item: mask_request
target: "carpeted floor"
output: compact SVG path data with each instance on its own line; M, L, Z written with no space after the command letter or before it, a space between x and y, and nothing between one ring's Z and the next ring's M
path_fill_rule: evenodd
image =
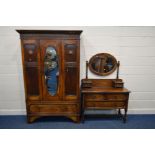
M120 118L114 117L107 118L101 117L86 117L85 122L83 123L75 123L70 120L66 118L60 117L46 117L38 119L38 120L31 124L27 124L26 120L26 116L0 116L0 129L155 129L155 115L128 115L128 120L126 124L124 124Z

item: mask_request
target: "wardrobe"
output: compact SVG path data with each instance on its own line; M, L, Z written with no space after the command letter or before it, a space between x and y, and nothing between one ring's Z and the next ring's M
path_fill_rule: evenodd
M25 94L27 114L27 119L29 123L33 122L38 118L44 116L65 116L71 119L76 122L80 122L80 85L79 81L80 71L80 34L83 32L80 30L16 30L20 34L22 55L23 73L25 90Z

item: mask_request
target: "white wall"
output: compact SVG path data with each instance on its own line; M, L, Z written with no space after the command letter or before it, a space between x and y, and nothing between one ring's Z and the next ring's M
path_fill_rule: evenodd
M112 54L121 62L120 73L120 78L123 78L125 82L125 87L132 91L130 96L129 107L129 113L155 113L155 27L0 27L0 114L25 114L25 104L24 91L22 70L21 61L21 56L19 35L15 31L15 29L81 29L84 31L81 37L81 78L85 78L85 61L95 54L101 52L107 52ZM89 72L89 78L101 78L103 77L96 76ZM115 78L116 72L111 75L103 78Z

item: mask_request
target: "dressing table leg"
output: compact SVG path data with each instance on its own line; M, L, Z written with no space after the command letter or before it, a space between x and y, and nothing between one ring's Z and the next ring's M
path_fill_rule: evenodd
M118 116L121 120L123 116L122 117L121 109L118 109Z
M82 98L81 102L82 106L81 104L81 120L83 124L84 122L84 97L83 96L85 95L81 94L81 100Z
M81 119L82 123L84 123L84 109L82 107Z
M123 122L126 123L127 117L127 108L124 109L125 113L123 118Z
M84 113L82 116L82 123L84 123Z
M122 110L118 109L118 114L120 118L121 115L121 111Z

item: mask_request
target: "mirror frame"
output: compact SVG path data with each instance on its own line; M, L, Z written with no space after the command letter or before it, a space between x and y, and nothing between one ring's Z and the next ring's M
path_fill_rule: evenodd
M117 66L117 62L116 58L112 55L108 53L99 53L95 55L90 58L89 63L89 68L91 72L97 75L102 76L110 75L111 74L116 70ZM108 72L104 73L101 73L96 71L92 68L92 64L96 58L96 57L100 56L104 55L103 56L105 55L112 58L114 62L114 66L113 69Z
M59 67L59 61L58 57L59 59L57 51L55 47L55 46L50 45L48 46L47 46L45 50L44 61L44 74L46 78L45 79L45 85L48 93L52 96L56 96L58 92L59 78L58 78L56 73L54 77L55 78L51 77L54 78L52 79L56 78L56 88L54 93L53 94L49 91L47 83L47 81L49 81L45 71L46 67L46 63L45 65L46 60L50 60L52 64L52 56L51 59L47 59L46 56L47 58L47 54L48 48L52 48L52 51L53 49L55 53L57 58L57 66L56 66L58 70L58 73L60 68ZM46 69L51 72L56 68L54 68L50 67L52 68ZM51 54L53 53L51 52L50 52ZM52 88L51 86L50 88Z

